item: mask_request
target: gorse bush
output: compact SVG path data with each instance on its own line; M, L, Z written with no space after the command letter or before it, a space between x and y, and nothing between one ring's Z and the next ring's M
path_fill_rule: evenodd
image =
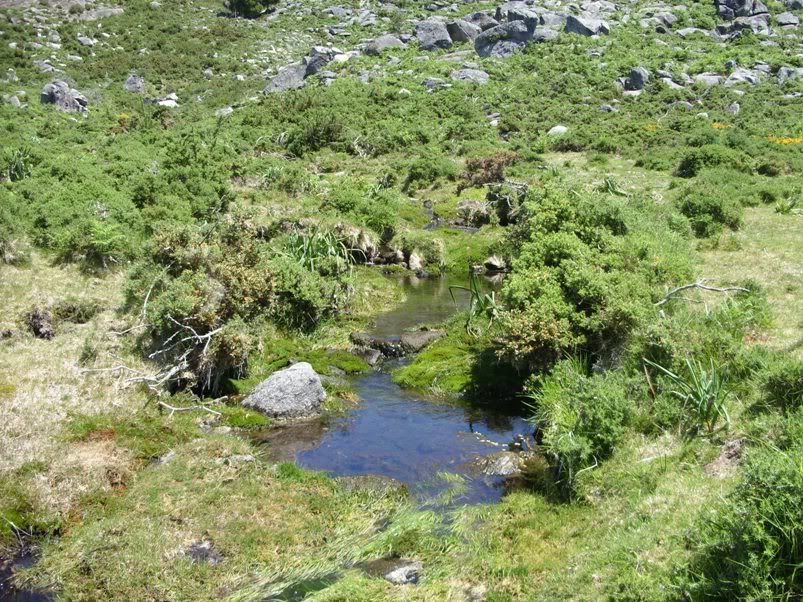
M527 218L516 230L510 241L517 249L512 272L504 287L502 299L506 309L500 318L504 333L499 354L513 363L531 369L547 368L567 353L585 354L594 361L616 350L645 316L653 314L652 300L660 283L682 281L688 277L689 263L681 258L681 247L671 251L661 247L653 231L649 237L632 232L624 200L600 196L586 199L553 189L529 192L525 204ZM643 220L639 227L649 228Z
M762 388L764 393L764 400L769 406L778 408L785 414L794 412L803 406L803 361L789 358L780 358L768 370L764 376Z
M534 412L533 420L541 439L541 447L553 471L556 482L565 495L571 495L578 475L585 469L590 469L608 457L622 437L633 416L635 405L628 394L619 374L588 376L585 364L580 359L568 359L557 363L549 374L532 379L527 387Z
M682 192L678 202L679 211L689 219L693 231L699 237L708 237L718 233L724 226L736 231L741 225L743 212L742 206L732 197L723 194L722 189L709 187L701 183L694 182Z
M727 147L716 144L706 144L688 152L679 163L675 175L686 178L694 177L705 168L723 166L740 171L750 171L750 158L743 153Z
M277 248L265 238L265 229L256 224L249 213L237 210L207 225L168 225L156 231L145 258L133 269L127 291L128 304L135 310L140 306L148 331L143 341L151 357L165 364L184 358L188 366L170 385L178 388L188 386L204 391L217 391L226 377L239 377L246 371L248 355L256 348L260 326L270 321L288 328L309 329L345 305L349 294L346 281L338 277L345 259L336 239L320 235L309 242L303 238L279 242Z

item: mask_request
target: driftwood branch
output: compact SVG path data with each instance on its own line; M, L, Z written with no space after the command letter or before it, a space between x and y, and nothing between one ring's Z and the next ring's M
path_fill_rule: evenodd
M706 279L701 279L696 282L677 287L669 291L665 297L653 305L658 306L662 306L673 298L677 293L691 289L698 289L713 292L723 293L734 292L750 292L749 289L742 287L724 287L722 288L705 285Z

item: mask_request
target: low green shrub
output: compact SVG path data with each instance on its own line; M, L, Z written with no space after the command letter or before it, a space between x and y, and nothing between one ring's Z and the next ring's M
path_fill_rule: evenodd
M430 148L408 163L407 174L402 186L404 191L414 191L431 186L441 178L452 180L458 175L458 169L454 162L444 154Z
M682 193L678 202L678 207L681 213L688 218L695 235L702 238L709 237L718 233L725 227L736 230L742 225L743 207L731 197L726 196L719 190L703 187L689 186Z
M550 373L531 379L525 389L532 402L534 423L538 432L537 438L554 474L556 483L566 495L571 495L578 476L583 470L597 465L609 456L626 431L635 412L635 404L628 392L620 374L614 373L589 376L584 363L577 358L559 361Z
M767 371L763 378L762 388L766 404L774 408L778 408L785 414L794 412L803 406L803 361L790 358L779 358Z
M278 4L278 0L226 0L226 5L235 15L242 16L249 18L254 18L259 16L266 10L274 5Z
M793 600L803 595L803 506L800 502L803 497L803 447L801 443L803 416L797 411L788 424L786 438L778 447L768 446L748 452L741 481L720 508L715 518L708 515L701 517L698 529L697 550L688 572L686 587L694 599L749 600Z
M750 171L750 161L748 156L741 152L718 144L705 144L697 148L694 148L685 154L675 170L675 175L686 178L694 177L705 168L723 166L740 171Z

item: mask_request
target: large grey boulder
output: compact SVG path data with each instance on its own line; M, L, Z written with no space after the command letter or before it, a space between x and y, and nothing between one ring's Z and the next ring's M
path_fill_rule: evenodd
M319 376L309 363L301 362L276 372L267 379L258 385L252 393L242 401L242 405L247 408L256 410L274 418L297 418L315 415L319 412L321 403L325 400L326 395Z
M458 81L465 81L481 85L488 83L490 77L487 72L477 69L464 68L464 69L455 70L450 75L451 79Z
M780 27L796 26L800 24L800 19L795 15L789 12L784 12L776 16L776 21Z
M732 20L737 17L748 17L768 13L768 10L761 0L715 0L715 2L719 16L726 20Z
M415 34L421 49L428 51L439 49L449 49L452 45L452 41L445 23L443 21L435 19L427 19L416 24L416 29Z
M524 48L533 36L533 32L529 30L524 21L512 21L485 31L475 39L475 48L480 57L488 57L505 58Z
M803 67L799 68L785 66L778 69L777 76L778 84L783 85L786 81L803 80Z
M463 18L464 20L480 28L481 31L485 31L494 27L496 27L501 23L485 12L479 11Z
M583 15L579 16L569 15L566 20L565 31L568 33L573 33L585 36L602 35L607 35L610 31L608 24L603 20L593 16Z
M387 49L396 48L403 48L407 46L397 37L390 34L386 34L376 39L368 44L365 50L366 55L378 55Z
M305 77L316 74L332 61L336 55L341 54L341 51L335 48L331 48L324 46L314 46L303 60L304 65L306 66Z
M736 68L727 78L724 82L724 87L732 87L740 84L757 85L760 81L761 76L760 76L759 72L741 68Z
M304 87L307 70L307 66L303 63L295 63L280 70L264 90L265 94L299 89Z
M637 67L632 69L625 81L625 89L631 91L640 91L646 86L650 79L650 72L643 67Z
M52 82L44 86L41 92L40 98L41 104L54 104L60 110L67 112L84 112L88 111L88 102L85 96L76 90L71 88L68 83L62 80L53 80Z
M541 19L539 14L527 8L512 8L507 13L507 22L518 21L523 21L529 30L533 31L540 22Z
M457 20L449 22L446 25L447 30L453 42L464 42L473 41L482 31L480 27L462 19L457 19Z

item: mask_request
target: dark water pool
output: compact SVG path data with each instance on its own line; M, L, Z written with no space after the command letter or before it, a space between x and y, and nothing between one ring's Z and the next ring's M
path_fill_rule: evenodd
M356 378L352 384L361 401L355 409L327 424L318 421L269 430L259 437L267 443L270 455L277 460L293 460L305 468L327 471L334 476L380 475L404 482L419 501L446 504L478 503L499 500L509 484L506 478L484 474L481 458L508 450L508 445L518 437L531 438L532 427L521 417L474 406L441 402L402 388L393 383L389 372L394 364L386 364L384 368ZM441 278L403 281L408 298L402 306L379 317L372 334L386 336L396 335L417 324L441 322L456 311L448 287L456 282ZM468 305L468 294L456 292L459 304Z
M4 561L1 557L0 560L0 602L50 602L56 599L55 593L30 589L17 589L14 584L14 572L20 569L24 569L32 566L35 561L35 557L28 553L18 554L15 558Z

